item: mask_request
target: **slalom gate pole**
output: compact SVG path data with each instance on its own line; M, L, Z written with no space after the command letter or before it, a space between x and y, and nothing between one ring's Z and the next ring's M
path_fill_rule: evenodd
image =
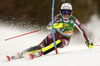
M26 33L16 36L9 38L5 39L5 41L12 39L23 36L33 33L43 30L48 29L46 28L44 29L37 30L30 32Z
M52 18L51 16L52 20L52 28L53 40L55 48L56 54L58 54L58 53L55 41L54 28L53 22L54 20L53 21L54 15L54 6L55 0L52 0Z

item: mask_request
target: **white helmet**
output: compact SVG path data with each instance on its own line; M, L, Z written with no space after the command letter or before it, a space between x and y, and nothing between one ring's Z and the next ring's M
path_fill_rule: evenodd
M62 16L64 19L68 19L72 15L72 5L70 3L64 3L61 5L61 10L60 10L61 15L63 15L63 14L68 14L69 16L68 18L65 18ZM69 12L67 12L68 10ZM62 11L63 10L63 11ZM66 10L66 11L65 10ZM65 12L64 12L65 11Z

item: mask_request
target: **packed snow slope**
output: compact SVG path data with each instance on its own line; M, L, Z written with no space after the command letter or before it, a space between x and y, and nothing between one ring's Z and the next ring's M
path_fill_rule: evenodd
M29 31L24 30L14 27L1 25L0 28L0 66L100 66L100 46L94 46L94 48L93 49L89 49L85 44L85 41L83 36L80 32L80 34L73 35L70 42L69 46L66 47L62 49L59 48L58 51L59 54L56 54L55 51L52 52L48 54L38 58L36 58L32 60L27 59L25 58L26 59L21 59L8 62L7 63L5 59L4 61L6 55L10 55L8 56L14 55L18 52L22 52L21 51L26 49L32 46L39 44L50 32L46 31L42 31L28 35L13 39L6 41L5 40L5 39L28 32ZM87 34L88 34L91 41L94 42L95 45L100 45L100 19L95 15L93 15L88 23L83 25L86 30Z

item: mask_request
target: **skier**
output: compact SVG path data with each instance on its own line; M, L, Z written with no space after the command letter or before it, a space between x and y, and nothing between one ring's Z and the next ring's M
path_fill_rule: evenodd
M77 18L72 15L73 11L72 12L72 7L70 3L64 3L61 5L60 14L56 15L54 18L54 22L53 22L54 24L58 23L60 23L58 24L63 23L63 26L60 28L55 28L55 39L57 48L62 48L69 45L70 39L73 33L74 29L74 27L76 27L82 32L84 37L86 41L85 42L86 44L90 49L93 48L94 44L93 43L89 41L88 37L85 31ZM52 33L50 34L38 45L25 50L21 52L14 56L11 56L11 59L16 59L23 58L27 56L29 56L31 59L39 57L48 53L54 50L54 45L53 40ZM48 26L47 26L49 30L53 30L52 29L48 27L51 27L51 21ZM8 56L7 57L10 61L10 57Z

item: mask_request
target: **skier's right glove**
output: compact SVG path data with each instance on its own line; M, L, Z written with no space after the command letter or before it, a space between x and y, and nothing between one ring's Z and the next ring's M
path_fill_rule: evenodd
M85 42L87 46L91 49L94 47L94 44L87 39Z
M62 27L63 25L63 23L54 23L54 29L57 29ZM48 31L49 30L52 30L52 26L47 26Z

